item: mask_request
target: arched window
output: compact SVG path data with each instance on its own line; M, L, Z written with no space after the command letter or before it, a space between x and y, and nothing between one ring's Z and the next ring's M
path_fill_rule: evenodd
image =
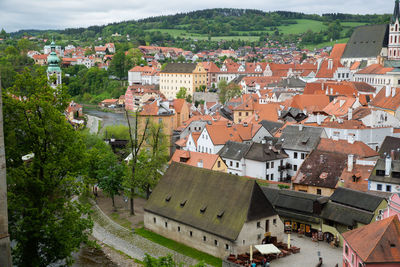
M392 50L390 48L389 52L389 56L392 56Z
M398 24L396 22L395 29L396 33L398 30Z
M394 43L397 44L397 36L395 36L395 40Z
M396 50L394 50L394 57L396 57Z
M393 36L391 36L390 39L390 43L393 43Z

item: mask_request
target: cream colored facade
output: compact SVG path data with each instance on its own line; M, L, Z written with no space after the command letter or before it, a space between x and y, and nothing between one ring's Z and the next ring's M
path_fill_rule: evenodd
M261 244L263 238L266 231L266 226L268 223L268 229L272 236L276 236L279 241L283 241L283 234L284 226L278 215L276 215L261 219L245 223L239 235L235 241L232 241L196 228L175 221L149 212L145 211L144 216L144 224L146 228L158 234L209 254L221 258L225 258L231 254L241 254L249 251L251 245L256 245Z
M160 72L160 91L164 94L167 99L175 99L177 94L182 87L187 88L187 94L192 96L195 91L200 88L201 85L207 85L207 73L203 66L198 63L196 67L192 73L174 73Z
M335 189L322 187L318 187L305 185L293 184L293 190L298 191L305 192L311 194L320 195L329 197L334 193Z
M227 166L221 158L222 157L218 157L218 158L213 167L212 166L212 170L227 173L227 168L228 170Z

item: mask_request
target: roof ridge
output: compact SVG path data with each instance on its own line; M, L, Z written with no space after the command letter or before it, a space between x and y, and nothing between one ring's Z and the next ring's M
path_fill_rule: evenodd
M389 226L396 216L396 215L389 217L383 220L388 220L388 223L386 224L386 228L379 237L379 238L375 239L377 240L376 244L372 247L372 249L368 254L368 255L365 260L366 262L367 260L371 255L374 250L375 250L381 239L388 230Z

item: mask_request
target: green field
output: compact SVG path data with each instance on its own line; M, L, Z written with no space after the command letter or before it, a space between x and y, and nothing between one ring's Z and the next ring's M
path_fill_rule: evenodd
M311 20L305 19L298 19L296 24L283 25L278 27L280 33L287 34L300 34L310 30L314 32L319 32L328 28L324 25L322 21ZM234 36L217 36L211 37L211 41L230 40L258 41L260 32L264 33L273 34L270 27L266 27L264 31L233 31ZM149 31L159 31L163 33L167 33L174 37L189 38L199 40L208 40L208 36L203 34L191 33L183 29L150 29ZM331 42L325 42L318 45L309 45L304 48L310 49L319 48L327 46L331 46L337 43L346 43L348 40L348 38L344 38L339 40ZM357 22L342 22L343 29L343 33L347 32L350 28L359 26L368 24L367 23ZM188 25L178 25L177 27L182 28ZM243 36L243 34L249 35L251 36Z
M334 44L347 43L349 39L350 38L343 38L338 40L330 42L325 42L317 45L313 44L309 45L305 45L304 48L311 50L313 50L315 48L317 49L329 46L333 46Z

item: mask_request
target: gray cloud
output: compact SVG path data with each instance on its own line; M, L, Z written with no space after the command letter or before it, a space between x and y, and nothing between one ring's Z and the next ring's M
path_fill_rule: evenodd
M132 1L126 0L61 0L57 1L43 0L0 0L0 28L5 28L7 32L23 29L61 29L69 27L85 27L93 25L100 25L127 20L145 18L151 16L165 15L202 9L211 8L221 8L225 7L234 8L241 8L260 9L266 11L272 11L281 10L320 14L325 13L332 13L375 14L391 13L394 6L394 0L367 1L363 0L287 0L283 1L269 0L218 0L220 1L211 0L195 1L171 0L167 1L163 0L153 0L149 1L139 0Z

